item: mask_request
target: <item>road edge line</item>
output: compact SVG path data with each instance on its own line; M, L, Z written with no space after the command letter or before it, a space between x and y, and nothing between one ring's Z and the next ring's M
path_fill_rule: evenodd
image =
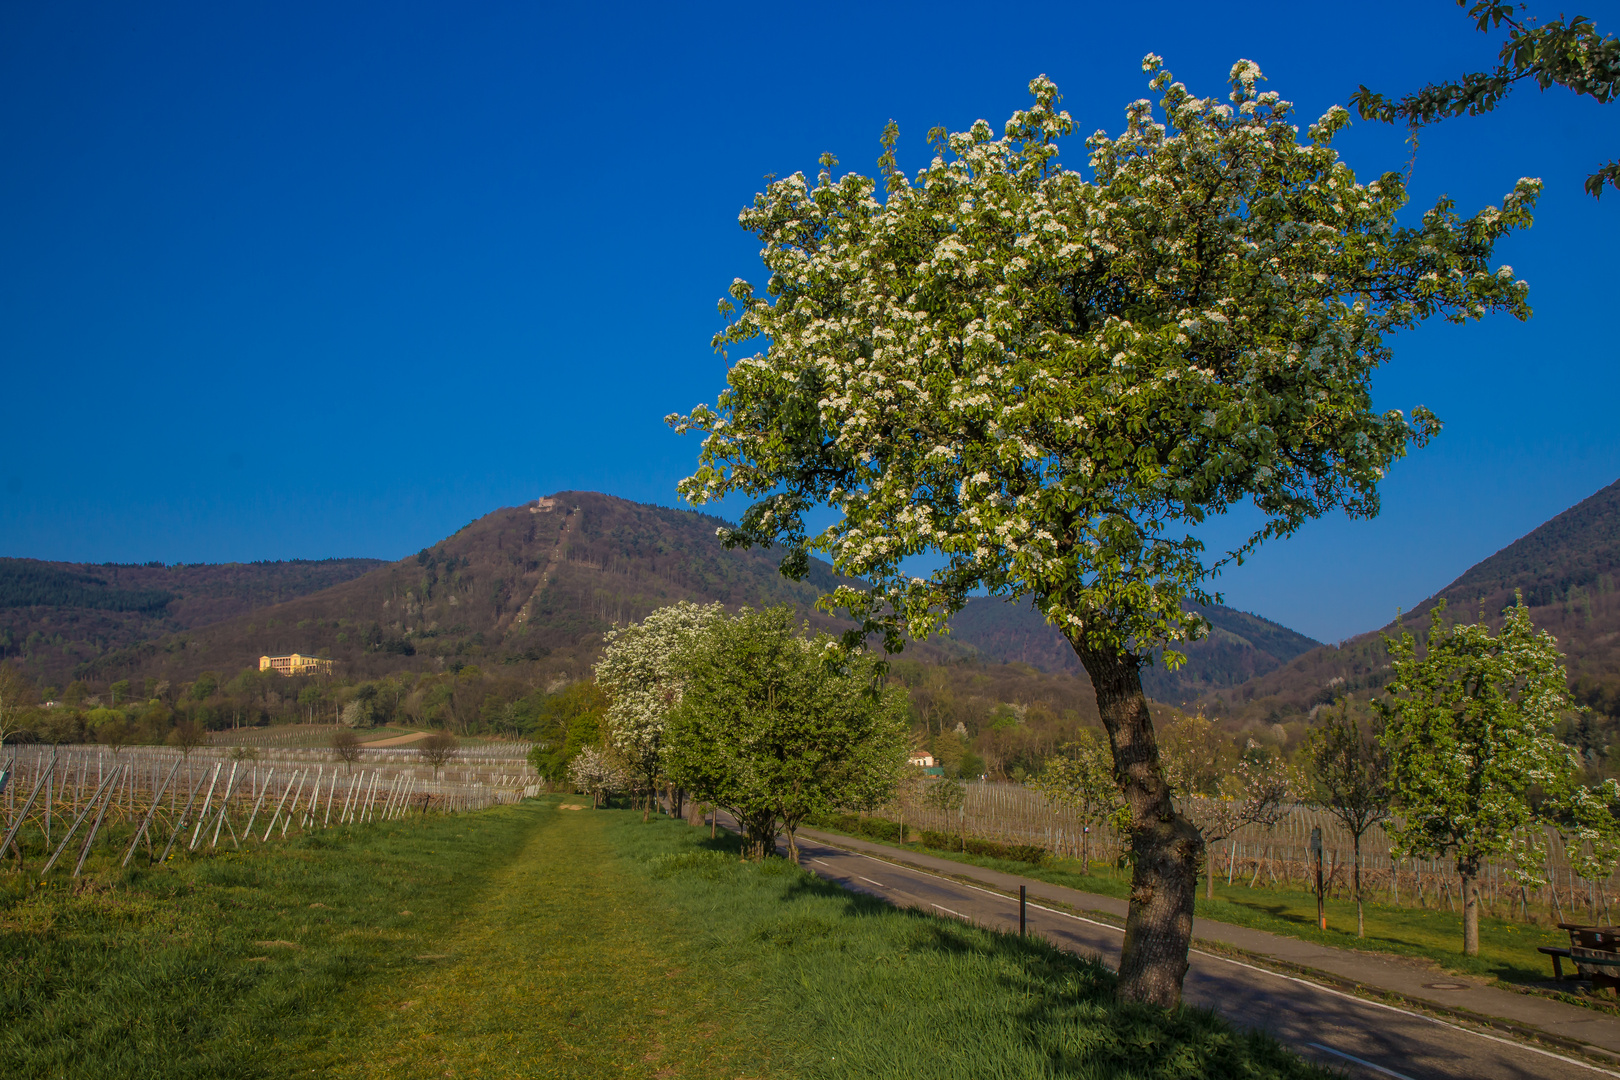
M1202 943L1191 951L1281 978L1301 982L1336 995L1421 1018L1466 1033L1521 1048L1619 1078L1620 1074L1592 1062L1569 1058L1528 1042L1508 1039L1454 1021L1507 1031L1523 1040L1539 1041L1611 1065L1620 1064L1620 1053L1549 1032L1529 1024L1411 998L1397 991L1368 986L1332 973L1286 961L1218 941ZM979 878L941 872L822 840L850 854L901 867L1014 901L1017 894L1004 892ZM1084 917L1062 901L1044 897L1047 904L1061 904L1062 908L1030 902L1030 906L1124 933L1110 913L1086 911L1103 919ZM1242 955L1244 961L1224 954L1216 948Z

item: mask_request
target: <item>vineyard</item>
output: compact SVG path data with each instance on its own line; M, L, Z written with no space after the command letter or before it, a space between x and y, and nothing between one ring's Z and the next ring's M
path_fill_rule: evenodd
M527 783L521 758L486 752L461 756L435 771L407 748L367 750L350 766L332 762L330 752L288 747L245 756L241 749L205 748L187 754L163 748L48 747L23 746L0 758L0 796L5 811L0 851L14 869L37 870L41 877L62 869L77 877L95 852L123 867L138 859L160 864L178 852L202 852L268 843L296 833L409 819L416 815L459 813L519 800Z
M965 784L965 800L959 810L944 811L923 797L920 786L906 785L880 815L905 827L1006 844L1037 846L1062 859L1117 862L1124 853L1120 835L1105 824L1085 828L1073 811L1024 786L1004 783ZM1344 895L1350 887L1353 865L1353 840L1332 815L1306 806L1293 806L1274 828L1249 826L1211 847L1210 860L1226 883L1307 889L1315 886L1310 840L1313 829L1321 829L1325 880L1330 895ZM1544 886L1530 887L1518 885L1502 861L1487 861L1480 879L1480 899L1490 913L1504 918L1565 920L1576 916L1606 923L1616 894L1616 877L1593 881L1577 873L1557 833L1548 829ZM1366 897L1393 905L1460 910L1459 878L1449 860L1391 859L1387 832L1375 826L1362 837L1362 878ZM1196 823L1208 809L1202 800L1189 800L1184 809Z

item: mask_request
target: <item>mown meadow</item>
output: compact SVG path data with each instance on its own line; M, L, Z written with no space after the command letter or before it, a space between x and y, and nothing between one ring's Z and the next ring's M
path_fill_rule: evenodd
M42 883L19 873L0 874L0 1075L26 1077L602 1077L1300 1077L1321 1075L1275 1043L1193 1009L1171 1014L1115 1004L1108 970L1041 944L889 907L822 882L778 859L741 863L735 839L625 810L589 810L552 798L347 835L315 834L280 847Z

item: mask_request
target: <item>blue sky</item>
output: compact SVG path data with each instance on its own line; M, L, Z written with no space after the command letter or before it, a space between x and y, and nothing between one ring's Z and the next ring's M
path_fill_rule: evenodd
M561 489L593 489L668 505L697 448L664 428L662 416L715 396L725 368L709 349L717 299L733 276L759 277L755 245L734 220L766 174L813 170L822 150L871 172L884 122L900 121L902 166L920 167L927 128L1004 120L1039 72L1056 80L1082 130L1120 128L1125 104L1148 93L1138 61L1151 50L1197 93L1219 93L1234 59L1252 58L1307 122L1364 83L1394 93L1491 61L1495 48L1447 1L1272 8L1241 23L1206 4L1092 5L821 4L810 7L318 4L5 5L0 14L0 354L7 402L0 470L0 554L91 561L214 561L411 553L492 509ZM1382 407L1431 406L1448 424L1440 439L1393 469L1376 522L1318 521L1219 581L1229 602L1327 640L1369 629L1441 587L1470 565L1620 476L1616 315L1620 194L1595 202L1580 190L1585 173L1620 152L1620 107L1523 89L1498 113L1429 130L1415 162L1414 210L1448 191L1466 213L1499 199L1522 174L1547 181L1536 227L1498 250L1532 286L1533 321L1429 326L1396 341L1396 360L1374 384ZM1402 132L1359 122L1339 146L1364 179L1407 162ZM1607 31L1620 30L1620 4L1582 6Z

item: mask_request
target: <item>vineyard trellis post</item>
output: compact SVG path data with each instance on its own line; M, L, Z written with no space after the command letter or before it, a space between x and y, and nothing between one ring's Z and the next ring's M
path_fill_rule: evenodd
M164 780L162 786L158 788L154 795L152 803L138 828L120 865L121 868L127 866L143 836L147 834L151 822L164 792L178 771L181 762L177 759Z
M223 764L216 764L211 776L204 804L198 815L193 835L187 849L194 851L206 826L212 802L212 798Z
M116 765L108 776L109 784L93 825L85 841L71 877L79 876L103 821L107 811L113 804L119 792L118 781L122 779L120 766Z
M275 769L271 767L262 785L259 786L253 809L243 832L243 837L251 837L255 820L275 774Z
M35 783L21 813L9 825L3 842L0 842L0 857L8 849L14 847L16 834L17 835L43 785L49 798L52 774L57 763L57 758L54 752L51 761ZM20 848L17 848L20 868L22 860ZM49 836L47 831L47 846L49 843Z
M270 835L293 789L293 785L299 778L299 774L295 774L289 781L282 796L262 838L260 843L267 843Z
M80 812L57 848L40 873L42 878L51 870L92 808L99 800L107 785L107 780L103 779L91 799Z
M160 864L167 861L178 838L184 830L197 793L200 789L202 781L198 779L191 787L187 802L177 821L162 855L159 860ZM194 774L188 763L186 767L188 782Z

